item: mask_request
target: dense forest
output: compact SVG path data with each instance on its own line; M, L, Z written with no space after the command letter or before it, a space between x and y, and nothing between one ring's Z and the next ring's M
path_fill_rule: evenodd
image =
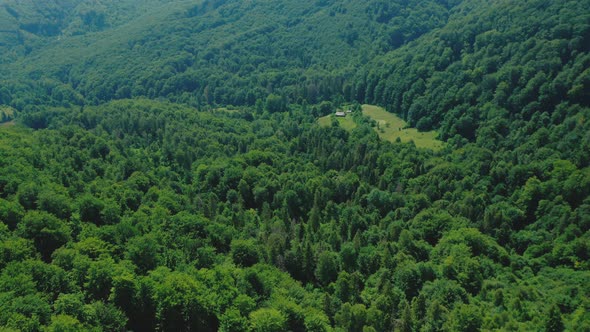
M0 331L590 331L590 1L367 0L269 1L208 0L196 1L0 0ZM359 112L362 103L380 105L420 130L436 130L445 147L435 150L379 139L377 123ZM343 128L335 118L329 126L319 126L318 117L349 108L356 128Z

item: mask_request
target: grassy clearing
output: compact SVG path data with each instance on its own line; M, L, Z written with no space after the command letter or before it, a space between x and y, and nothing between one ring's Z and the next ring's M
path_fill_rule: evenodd
M357 127L357 124L353 121L352 116L348 115L345 117L336 117L332 115L327 115L329 116L325 116L318 119L318 123L322 126L327 127L331 126L332 120L332 118L335 118L339 123L340 127L348 131L350 131Z
M364 104L362 108L363 115L367 116L377 122L375 129L382 139L394 142L399 138L401 142L408 142L413 141L417 147L429 149L437 151L443 148L444 143L436 138L438 134L434 131L426 132L420 132L414 128L406 128L407 123L396 115L388 112L382 108L377 106ZM332 114L318 119L318 123L322 126L326 127L331 126L333 118L337 120L342 128L350 131L358 126L353 120L352 116L348 115L345 117L334 117Z
M393 142L398 138L403 142L413 141L417 147L430 149L433 150L440 150L445 144L441 141L437 140L437 135L436 131L420 132L414 128L404 128L408 125L405 121L394 114L386 111L380 107L372 105L363 105L362 110L363 114L371 118L377 122L377 127L375 128L381 138Z

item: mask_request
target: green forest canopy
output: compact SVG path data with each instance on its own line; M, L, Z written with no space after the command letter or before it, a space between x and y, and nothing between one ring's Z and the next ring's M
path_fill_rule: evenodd
M590 3L586 1L336 1L293 2L283 1L63 1L7 1L0 2L0 197L0 326L7 330L42 331L194 331L452 331L505 330L586 331L590 329L590 53ZM445 144L441 150L422 149L411 143L382 141L371 120L358 112L362 103L378 104L423 131L436 129ZM355 109L347 131L334 121L323 127L316 121L345 103Z

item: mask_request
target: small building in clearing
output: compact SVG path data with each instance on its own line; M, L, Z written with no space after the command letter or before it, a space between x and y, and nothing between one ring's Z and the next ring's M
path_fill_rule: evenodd
M346 113L341 111L337 111L335 114L336 117L345 117L346 115Z

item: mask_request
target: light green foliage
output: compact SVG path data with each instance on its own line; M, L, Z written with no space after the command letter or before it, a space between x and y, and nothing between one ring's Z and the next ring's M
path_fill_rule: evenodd
M248 319L241 315L240 311L233 309L229 309L220 317L220 331L226 332L235 331L237 332L242 331L248 331Z
M255 311L250 314L250 327L252 331L259 332L278 332L287 331L286 326L286 318L283 313L275 309L269 308L262 308Z
M16 110L13 108L9 106L0 105L0 126L2 125L6 125L6 123L14 119L16 114Z
M445 327L445 330L452 331L477 331L481 329L482 321L481 314L477 308L472 306L466 305L458 305L450 314L450 316Z
M326 315L317 311L313 311L305 314L305 323L304 321L306 331L315 332L327 332L332 330L330 326L330 321Z
M84 330L82 324L75 318L70 316L64 315L53 316L51 323L48 328L48 331L53 332L76 332Z

